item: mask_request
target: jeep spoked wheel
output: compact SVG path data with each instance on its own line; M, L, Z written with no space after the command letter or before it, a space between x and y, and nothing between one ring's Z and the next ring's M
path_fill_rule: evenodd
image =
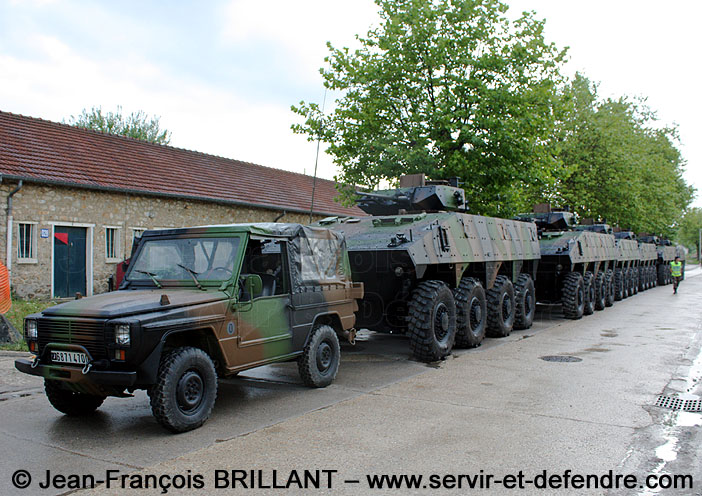
M464 277L461 281L458 288L454 289L454 296L456 307L456 329L455 346L459 347L470 348L479 346L485 337L487 321L487 312L486 297L484 289L482 285L476 278Z
M579 319L583 316L585 301L584 284L583 277L579 273L571 272L565 276L562 289L562 302L564 317L570 319Z
M514 325L516 313L515 294L514 287L510 279L505 276L501 275L496 277L494 285L491 289L487 291L488 315L488 335L494 337L507 337L511 332Z
M514 329L520 330L530 328L533 323L536 307L536 300L534 283L530 275L526 274L520 274L515 285L516 315L514 325Z
M199 427L209 418L216 399L217 391L217 378L214 364L208 355L202 349L191 347L181 347L173 350L165 354L159 367L157 381L149 392L151 406L153 415L159 423L172 432L185 432Z
M333 382L336 377L338 371L340 360L340 346L337 334L331 326L327 325L318 325L312 332L302 354L298 360L298 370L301 378L304 384L309 387L322 388L327 386Z
M99 396L76 392L69 389L64 389L65 385L60 381L45 379L44 383L46 396L53 407L57 410L69 416L82 416L92 414L105 401L105 396Z
M440 360L449 355L453 347L456 335L457 324L456 313L456 305L453 294L446 284L440 281L432 280L420 283L412 294L408 307L408 334L410 338L410 347L416 359L427 362Z

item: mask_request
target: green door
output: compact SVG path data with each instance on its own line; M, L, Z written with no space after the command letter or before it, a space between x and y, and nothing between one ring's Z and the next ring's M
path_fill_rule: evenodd
M73 297L77 293L86 294L86 250L87 228L56 226L54 230L54 268L54 297Z

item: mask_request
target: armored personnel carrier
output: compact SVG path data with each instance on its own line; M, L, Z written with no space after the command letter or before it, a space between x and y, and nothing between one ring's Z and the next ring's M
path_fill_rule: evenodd
M654 286L656 278L655 266L656 252L655 245L638 240L635 234L631 231L619 231L614 233L619 254L614 271L615 300L620 300L637 293L648 289Z
M574 214L569 212L551 212L549 208L544 208L542 212L519 215L519 219L535 222L538 228L538 234L540 242L541 260L538 267L537 301L545 303L562 303L565 318L577 319L614 304L614 268L618 257L618 253L611 227L606 224L596 224L576 227Z
M540 255L535 224L468 214L465 192L454 183L426 181L423 175L401 177L400 188L358 194L357 205L371 216L367 217L323 219L319 224L344 233L347 242L353 279L364 284L365 294L358 316L357 326L381 332L408 333L413 356L422 361L434 361L447 357L453 346L474 347L479 345L487 332L491 336L508 336L513 328L522 329L532 326L535 309L535 293L534 280Z
M672 283L672 278L670 270L670 262L674 260L676 256L680 256L678 251L678 247L674 245L670 240L651 235L641 235L640 240L644 242L654 244L656 247L657 256L655 261L657 285L666 285ZM684 256L680 259L684 260Z

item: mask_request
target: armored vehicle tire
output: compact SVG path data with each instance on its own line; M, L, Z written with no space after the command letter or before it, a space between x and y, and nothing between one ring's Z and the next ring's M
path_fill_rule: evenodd
M320 325L313 330L305 347L302 354L298 359L298 370L304 384L309 387L321 388L330 385L336 377L340 361L340 346L337 334L331 326L327 325Z
M633 268L632 269L632 294L634 295L638 294L639 290L639 269L635 267Z
M652 287L657 287L658 283L657 277L656 268L655 266L650 266L649 269Z
M658 265L657 273L658 281L658 286L662 286L667 284L666 277L665 265Z
M644 291L648 289L648 285L647 276L645 272L645 268L640 266L638 274L639 286L639 291Z
M105 396L99 396L76 392L64 388L60 381L45 379L44 383L46 395L52 406L57 410L69 416L82 416L92 414L105 401Z
M514 287L515 291L516 313L514 325L514 329L520 330L530 328L533 323L536 307L535 290L534 283L530 275L526 274L520 274Z
M565 276L562 289L562 303L564 316L569 319L579 319L583 316L585 300L584 284L583 277L578 273L571 272Z
M408 334L410 338L410 347L416 359L427 362L440 360L449 355L453 347L456 335L456 306L452 292L446 284L440 281L433 280L420 283L412 294L408 307Z
M624 297L624 286L625 288L624 279L624 273L621 268L617 268L614 272L614 301L621 301Z
M149 390L150 402L153 415L160 424L172 432L183 432L195 429L203 424L209 418L217 396L217 378L214 365L210 357L202 349L191 347L182 347L171 350L162 357L158 372L156 384Z
M623 269L623 298L625 299L629 297L630 295L630 273L629 269Z
M605 280L606 291L605 306L608 307L613 306L615 299L615 291L614 272L611 268L606 271Z
M487 310L486 297L484 289L480 282L476 279L468 277L464 277L461 281L458 288L454 289L454 295L456 307L456 317L457 325L456 329L455 346L466 348L470 348L479 346L485 337L487 322Z
M487 335L493 337L505 337L510 334L514 326L516 313L515 296L514 286L508 277L501 275L496 277L493 288L487 291L488 317L488 324Z
M606 293L605 276L604 272L600 270L594 280L595 288L595 310L604 310L606 302Z
M594 313L596 295L595 286L594 275L591 271L586 271L583 278L584 284L585 298L585 302L583 314L586 315L590 315Z

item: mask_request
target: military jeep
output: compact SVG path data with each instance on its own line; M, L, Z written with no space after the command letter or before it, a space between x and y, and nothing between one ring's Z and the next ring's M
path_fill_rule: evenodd
M269 224L241 224L149 231L142 235L119 291L69 301L25 318L25 336L33 358L16 360L17 370L44 377L47 398L56 409L68 415L85 415L97 409L107 396L127 397L140 388L147 391L156 421L175 433L200 427L209 417L217 396L218 378L232 376L244 370L280 361L296 360L303 383L312 387L325 387L335 379L340 361L339 337L353 340L357 300L363 297L363 285L351 281L348 257L343 236L327 229L273 223Z

